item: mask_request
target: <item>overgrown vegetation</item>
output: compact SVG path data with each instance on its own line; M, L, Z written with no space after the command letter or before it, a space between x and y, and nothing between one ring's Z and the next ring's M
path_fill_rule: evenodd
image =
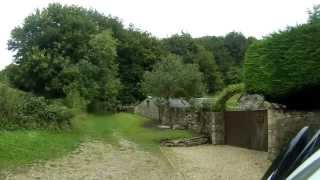
M319 93L320 87L320 76L318 72L320 68L319 58L320 60L320 24L317 20L319 15L319 7L311 14L309 23L298 25L295 27L290 27L283 31L275 33L253 44L248 50L246 56L244 75L244 80L247 93L254 93L263 94L269 101L281 103L286 105L290 108L306 109L307 108L315 108L319 107L319 103L320 97Z
M4 84L0 84L0 129L12 130L21 129L53 129L57 130L70 128L70 120L73 116L72 112L67 108L61 105L52 103L51 104L43 97L39 97L29 94L23 92L18 90L13 89Z
M223 89L217 96L215 102L212 107L213 107L213 111L224 111L226 108L226 104L229 99L234 96L238 94L241 94L244 90L244 84L240 83L242 84L238 84L230 85Z
M150 120L143 118L139 116L125 113L119 113L121 114L107 115L79 115L72 121L74 129L71 131L62 132L38 130L20 131L0 131L0 170L6 168L11 168L31 163L35 161L52 159L68 153L75 149L80 143L88 139L105 141L117 145L118 138L125 138L137 143L139 147L155 153L159 151L159 140L169 138L169 139L189 137L193 136L190 132L179 130L161 130L154 128L145 128L143 127L145 123L149 123Z

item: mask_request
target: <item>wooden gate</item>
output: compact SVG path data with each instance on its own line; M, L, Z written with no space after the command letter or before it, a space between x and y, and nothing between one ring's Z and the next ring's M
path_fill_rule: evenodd
M267 151L268 141L267 126L268 128L267 121L267 110L260 110L258 111L229 111L225 112L224 116L225 122L225 136L226 144L236 146L252 149L258 150Z

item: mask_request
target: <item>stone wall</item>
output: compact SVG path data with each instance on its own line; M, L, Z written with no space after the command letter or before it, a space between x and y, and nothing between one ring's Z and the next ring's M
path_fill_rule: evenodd
M135 105L134 112L135 113L151 119L158 120L159 120L159 109L157 105L150 99L146 99L136 106Z
M212 125L211 130L212 130L211 134L211 138L212 144L217 144L215 145L221 144L225 144L225 133L224 116L224 112L215 112L213 113L212 114Z
M135 108L135 113L155 120L159 120L163 125L173 125L173 128L180 129L189 129L197 133L207 135L211 137L212 144L225 144L225 139L224 112L203 112L199 111L195 112L187 109L175 108L168 109L163 107L159 110L157 106L152 102L148 102L145 100ZM296 135L299 130L305 126L309 126L311 130L316 130L320 128L320 112L289 111L278 109L269 109L267 114L268 122L268 146L269 158L272 159L280 152L282 148L285 148L287 143Z
M268 112L268 150L270 159L274 159L278 154L282 148L285 148L287 143L296 135L299 130L305 126L309 126L309 128L313 131L317 130L320 126L320 112L312 112L296 111L274 110L269 109Z
M175 129L189 129L199 134L203 134L208 136L212 138L213 144L224 144L224 121L222 112L208 112L196 111L186 108L170 108L162 107L159 109L152 100L146 100L141 103L135 108L135 113L146 117L151 119L158 120L163 125L171 125Z

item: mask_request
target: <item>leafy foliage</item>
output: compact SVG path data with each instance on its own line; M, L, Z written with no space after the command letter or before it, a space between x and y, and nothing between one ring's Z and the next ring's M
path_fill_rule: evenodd
M246 38L242 33L234 32L229 32L225 37L207 36L202 37L195 39L199 44L203 46L206 50L213 54L215 60L222 75L223 80L225 85L233 84L238 83L242 81L242 66L244 58L244 55L248 47L252 42L256 41L256 39L252 37Z
M315 5L312 10L309 10L309 23L319 23L320 21L320 3L319 5Z
M231 32L227 34L224 39L224 45L230 54L233 59L233 62L236 64L240 64L243 62L246 49L248 45L248 43L246 37L241 33L235 32Z
M8 84L9 82L7 71L5 68L4 70L0 71L0 83L4 84Z
M181 56L184 63L189 63L198 64L200 70L204 75L204 81L208 88L208 92L211 93L215 92L219 90L224 86L221 74L219 69L215 62L214 56L202 46L195 41L190 34L183 33L180 35L176 34L169 38L163 40L164 47L171 53Z
M141 87L144 71L151 71L154 64L160 61L171 53L182 57L182 62L190 64L197 64L203 75L203 79L209 93L213 93L222 89L224 85L241 81L241 67L243 54L250 41L240 33L233 32L224 37L212 37L196 39L185 33L173 35L172 37L160 40L154 37L150 33L139 30L132 25L128 28L124 28L122 24L117 18L103 15L94 10L89 10L76 6L65 6L55 3L26 17L23 25L15 28L12 32L12 37L9 43L9 49L15 52L15 62L6 69L9 80L18 89L49 98L65 98L68 107L82 109L86 106L93 111L103 110L107 111L114 110L117 104L132 104L145 98Z
M15 28L12 32L12 37L9 43L9 49L15 52L15 63L11 69L13 73L9 76L14 86L22 90L30 92L50 98L63 98L67 96L72 92L79 92L81 97L88 101L89 107L95 107L95 105L89 103L108 104L114 107L110 102L118 103L118 100L125 104L133 103L144 98L140 88L140 84L144 71L148 70L166 54L161 45L160 41L149 34L141 31L131 26L126 30L120 21L116 18L105 16L93 10L89 10L75 6L65 6L58 4L50 4L47 8L37 11L25 19L24 24L20 27ZM104 109L110 109L110 107L104 107Z
M179 57L174 55L170 55L165 59L161 61L154 66L153 70L145 73L144 75L144 79L142 83L142 87L146 95L151 95L153 96L167 99L172 98L187 98L200 96L204 93L205 87L203 83L203 76L199 69L198 65L192 64L184 64Z
M238 84L230 85L223 89L223 91L219 93L219 94L216 99L216 101L213 106L213 110L216 111L224 111L226 108L226 103L229 99L235 95L243 92L244 90L244 84L240 83L242 84Z
M160 41L152 36L148 33L144 32L134 29L134 27L130 27L129 30L125 31L121 37L119 37L118 55L119 69L119 73L120 77L123 87L121 91L119 96L119 100L124 104L131 104L137 101L139 101L145 98L141 89L141 80L143 79L143 75L145 71L150 71L155 63L160 61L164 57L166 53L162 47Z
M90 101L99 100L106 101L110 98L116 97L120 88L120 82L117 77L118 67L116 61L117 51L116 53L117 44L111 32L107 30L110 26L108 23L116 20L103 16L95 11L89 10L74 6L63 6L59 4L50 4L47 8L40 11L38 10L33 14L27 17L22 27L15 28L12 32L12 38L9 42L9 49L15 51L15 65L10 70L9 77L14 86L20 89L51 98L59 98L64 97L74 89L78 91L80 95Z
M73 116L70 110L63 106L51 104L46 100L42 97L37 97L11 88L6 85L0 84L0 123L0 129L5 129L10 130L23 128L24 129L61 129L70 128L70 120Z
M320 99L319 93L320 87L320 77L318 72L320 68L320 50L319 46L320 38L320 23L306 23L308 24L299 25L295 27L291 27L284 31L275 33L252 45L247 51L245 65L245 79L246 91L250 93L257 93L262 94L270 101L281 103L286 105L290 108L312 108L317 107Z

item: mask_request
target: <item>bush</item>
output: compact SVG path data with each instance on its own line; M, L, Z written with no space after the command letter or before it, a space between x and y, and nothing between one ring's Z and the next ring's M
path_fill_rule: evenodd
M80 95L79 91L73 89L69 92L67 94L63 101L63 105L64 104L69 108L74 110L75 111L81 112L82 111L86 111L87 106L88 102L85 98Z
M0 112L1 116L0 123L0 129L14 130L15 129L57 129L70 128L70 120L73 116L70 110L66 107L55 104L49 104L48 100L43 97L37 97L9 87L0 83Z
M224 111L226 108L226 102L233 96L237 94L242 93L244 89L244 85L241 83L242 84L238 84L230 85L223 89L223 90L217 97L216 101L213 106L213 111Z
M309 23L289 28L282 32L275 33L264 39L251 45L246 54L244 68L244 76L245 88L248 93L252 93L263 94L267 100L287 105L290 108L314 108L315 106L319 106L320 96L319 92L320 88L320 23Z
M117 111L117 110L119 106L119 102L115 99L110 99L107 101L95 100L90 102L90 104L88 104L88 112L95 113L102 113L113 112Z
M15 122L17 115L17 106L23 102L22 100L23 100L25 94L20 91L10 88L4 84L0 83L0 128L3 128L12 129L17 127L17 124Z

